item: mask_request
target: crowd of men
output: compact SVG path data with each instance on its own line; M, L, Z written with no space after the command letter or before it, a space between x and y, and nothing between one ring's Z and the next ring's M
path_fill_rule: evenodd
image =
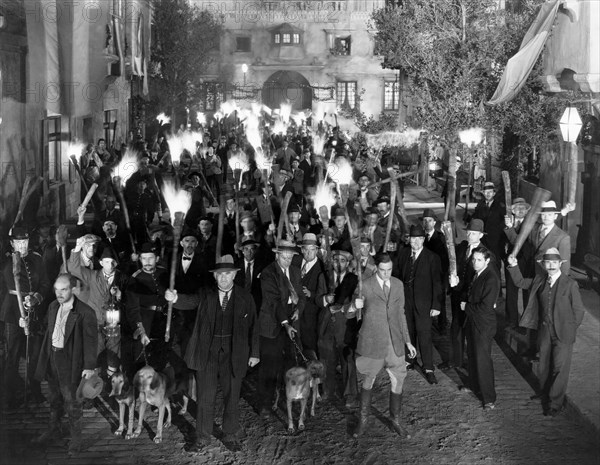
M118 190L100 168L116 163L126 148L108 158L104 144L88 147L82 167L86 182L100 184L92 209L80 207L70 240L65 226L43 223L32 229L16 224L9 236L12 253L3 258L1 318L5 349L3 380L6 405L17 405L25 389L17 368L27 346L27 393L31 402L45 401L40 382L47 380L51 413L49 429L36 440L43 443L60 437L62 414L68 414L72 452L80 451L82 411L87 391L101 390L112 373L121 369L130 380L146 362L156 369L196 374L196 439L189 449L195 452L211 442L217 386L222 388L224 402L223 443L238 450L244 433L239 421L239 394L249 367L258 371L256 406L261 417L268 419L283 372L305 357L324 362L323 400L342 399L348 408L358 408L357 437L367 432L375 376L385 367L391 381L389 408L393 427L404 434L401 416L403 384L408 370L419 369L429 384L436 384L433 334L447 335L448 322L451 352L442 354L441 369L467 369L470 389L478 395L485 410L495 408L496 398L491 348L497 325L496 307L502 293L501 276L506 275L506 320L512 328L529 328L531 356L539 355L542 368L539 394L547 414L558 415L564 402L572 345L584 312L577 285L569 276L570 237L555 224L560 212L552 200L543 205L540 220L515 258L510 253L530 206L521 198L514 199L508 217L492 182L485 183L482 196L466 229L466 240L456 245L456 274L450 275L448 246L435 211L425 208L416 224L407 224L391 198L393 180L374 151L353 154L347 140L336 130L326 136L325 158L345 157L355 167L349 195L339 195L325 216L315 205L315 186L326 181L321 158L314 155L310 132L304 125L286 136L269 140L276 169L268 180L255 166L239 180L227 161L240 150L247 151L252 162L252 148L234 134L207 138L179 169L163 162L169 149L162 136L149 151L145 143L132 147L139 153L140 167L123 188L124 205L118 205ZM166 208L160 190L164 177L176 177L191 192L192 204L186 216L176 257L172 257L173 226L162 219ZM446 295L450 295L451 316L446 314ZM175 263L173 289L170 285L171 263ZM518 293L522 291L524 307L519 313ZM215 211L217 199L222 200L220 214ZM538 330L540 345L533 339Z

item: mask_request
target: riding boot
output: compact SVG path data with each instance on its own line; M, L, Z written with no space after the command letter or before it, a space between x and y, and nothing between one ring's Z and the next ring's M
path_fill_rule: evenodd
M360 395L360 417L358 426L357 430L354 435L356 437L362 436L366 431L367 426L371 408L372 390L363 388L362 387Z
M80 452L82 448L82 430L83 424L82 411L81 407L77 408L78 407L72 406L69 416L70 439L68 449L69 454L76 454Z
M407 433L406 429L400 424L400 420L402 400L402 394L397 394L390 391L389 409L390 413L390 417L394 430L401 436L406 437Z
M50 417L47 430L39 436L33 439L32 442L36 444L44 444L54 440L60 439L62 434L61 423L61 412L57 410L50 410Z

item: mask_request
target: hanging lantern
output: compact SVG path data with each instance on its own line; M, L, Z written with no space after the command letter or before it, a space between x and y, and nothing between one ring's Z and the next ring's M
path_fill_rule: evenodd
M117 336L120 332L120 311L115 304L113 299L111 299L105 311L105 322L104 331L107 337L113 337Z
M560 120L559 125L564 142L575 143L580 132L582 127L582 122L576 107L567 107L564 112Z

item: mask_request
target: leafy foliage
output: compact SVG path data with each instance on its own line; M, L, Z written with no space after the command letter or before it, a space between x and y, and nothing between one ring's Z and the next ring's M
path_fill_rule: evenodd
M159 0L154 3L153 45L152 54L152 81L154 105L174 117L174 112L194 103L200 98L202 91L202 77L207 67L214 59L215 53L219 48L219 42L223 29L223 19L187 0Z

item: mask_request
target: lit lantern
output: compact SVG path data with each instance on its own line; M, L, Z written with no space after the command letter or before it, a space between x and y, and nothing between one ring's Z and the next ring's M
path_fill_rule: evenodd
M108 305L105 312L105 324L104 331L107 337L113 337L118 335L120 331L120 311L115 305L112 299Z
M575 143L582 127L582 121L576 108L574 107L567 107L564 112L560 120L559 124L564 142Z

